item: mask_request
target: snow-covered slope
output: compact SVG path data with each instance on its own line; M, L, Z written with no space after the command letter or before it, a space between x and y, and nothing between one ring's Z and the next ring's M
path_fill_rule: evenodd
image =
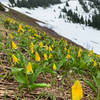
M93 49L94 52L98 54L100 54L100 31L88 26L83 25L76 23L78 24L72 23L73 22L68 20L68 16L63 12L62 11L62 10L65 6L67 10L70 9L74 12L76 12L79 16L83 16L85 20L86 19L91 19L91 17L94 13L95 10L97 14L98 12L99 14L99 10L96 7L92 8L91 7L87 5L89 10L89 12L88 13L84 11L84 8L83 10L81 3L80 5L79 0L69 0L68 4L70 5L68 6L66 6L66 1L68 0L62 0L62 3L60 4L55 5L51 6L50 7L45 9L41 7L36 8L34 9L20 8L16 7L12 8L33 18L35 18L42 21L46 23L47 24L39 23L38 23L39 25L47 27L53 30L59 34L60 35L65 37L82 46L85 48L90 49L88 50ZM3 4L7 5L10 3L8 2L4 2L3 0ZM62 17L59 16L61 15ZM76 9L77 7L77 11Z
M90 5L94 5L94 3L87 0L82 0L86 2L84 3L86 5L86 8L88 10L88 13L86 11L85 12L82 6L80 3L79 0L70 0L67 2L69 6L67 6L66 5L64 6L68 12L68 10L72 10L73 13L77 13L79 17L83 16L84 20L87 20L90 19L91 21L92 15L94 15L94 12L96 12L98 14L100 12L98 10L96 7L92 8ZM89 4L91 4L89 5Z

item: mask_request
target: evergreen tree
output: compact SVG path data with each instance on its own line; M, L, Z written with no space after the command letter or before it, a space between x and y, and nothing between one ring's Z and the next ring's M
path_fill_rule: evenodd
M1 11L5 11L5 9L0 2L0 9Z
M33 7L38 7L38 6L41 6L41 7L47 7L51 5L58 4L58 3L61 3L61 1L60 0L21 0L21 1L17 0L17 3L15 5L19 7L33 8ZM12 0L11 0L12 1ZM11 3L12 3L12 2Z
M11 2L12 8L14 6L15 2L14 0L9 0L10 4Z

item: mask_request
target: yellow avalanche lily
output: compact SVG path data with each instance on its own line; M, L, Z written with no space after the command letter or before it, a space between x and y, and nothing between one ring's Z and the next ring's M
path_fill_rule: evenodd
M65 47L64 49L66 53L67 49L67 48Z
M16 44L12 41L12 49L17 49L17 48Z
M12 58L14 64L18 63L18 59L13 53Z
M33 55L34 51L34 46L33 42L31 42L30 47L31 52Z
M88 56L91 56L93 54L93 50L90 50L88 54Z
M9 34L10 39L14 39L13 38L12 34Z
M43 47L43 43L41 42L40 41L39 45L42 49Z
M57 67L56 69L56 64L53 64L53 70L55 70L56 72Z
M82 87L79 81L80 80L76 80L74 83L74 85L72 87L72 100L80 100L83 96L83 92Z
M68 50L68 55L70 52L70 47Z
M81 50L82 52L81 47L78 51L78 57L81 57Z
M35 54L35 61L39 62L40 61L40 57L37 51Z
M34 41L35 37L30 36L27 38L32 39L33 39Z
M93 58L91 58L90 61L91 63L94 62Z
M44 60L48 60L47 55L45 52L44 56Z
M53 56L50 52L49 57L50 58L54 57Z
M97 64L95 60L93 65L94 65L95 68L97 65Z
M19 24L18 31L19 33L20 31L24 32L24 30L21 25L22 24Z
M50 49L49 48L47 44L45 47L46 47L46 50Z
M49 45L49 51L52 51L52 49Z
M69 54L67 54L66 58L69 59L71 58Z
M29 61L26 69L27 74L28 73L33 73L32 66L30 62Z

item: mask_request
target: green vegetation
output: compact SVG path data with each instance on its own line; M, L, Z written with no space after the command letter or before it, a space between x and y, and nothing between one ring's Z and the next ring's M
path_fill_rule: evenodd
M5 10L1 3L0 4L0 11L5 11Z
M9 0L13 7L14 5L20 7L32 8L40 6L43 7L47 7L51 5L53 5L61 2L59 1L61 0L27 0L29 1L23 0L17 0L17 2L14 1L16 0Z
M100 72L98 72L100 68L100 55L98 55L94 54L92 50L88 51L89 50L84 50L79 47L69 44L68 44L66 40L62 39L59 40L48 36L45 32L41 32L37 30L31 26L26 25L15 20L7 17L5 19L5 17L1 19L5 27L10 30L13 30L13 32L9 34L6 38L4 48L3 46L4 51L8 56L9 61L10 65L10 69L11 69L10 73L11 77L13 75L15 80L18 82L19 86L19 90L23 88L27 88L28 91L38 88L43 87L52 87L55 82L55 75L58 75L58 72L61 71L61 74L64 76L68 77L69 73L81 76L80 80L87 84L93 91L95 95L95 99L97 96L97 100L99 100L100 96L100 89L99 85L100 81ZM40 75L40 74L44 77L46 73L47 73L51 74L52 78L52 79L51 83L36 83L37 80ZM78 84L81 91L82 93L82 88L79 82L79 81L74 82ZM74 83L73 87L73 92L74 90L72 97L75 93L74 88L75 87L79 88ZM89 81L84 78L85 74L87 74L89 78ZM81 92L80 96L83 97L83 95ZM61 82L64 84L65 84L62 80ZM51 97L55 99L55 96ZM96 86L94 85L96 82ZM98 87L98 92L97 90ZM78 94L77 97L78 99Z

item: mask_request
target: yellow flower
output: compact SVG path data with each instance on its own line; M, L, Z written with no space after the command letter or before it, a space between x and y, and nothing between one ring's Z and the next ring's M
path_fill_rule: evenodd
M38 38L41 39L41 37L42 36L38 35Z
M70 52L70 47L68 50L68 55Z
M80 100L83 96L83 92L82 87L79 81L80 80L76 80L74 83L74 85L72 87L72 100Z
M46 34L44 31L43 33L44 37Z
M35 38L31 36L29 36L29 39L33 39L34 41Z
M13 38L12 34L9 34L10 39L14 39Z
M95 60L93 65L94 65L95 68L97 65L97 64Z
M67 54L66 58L69 59L71 58L69 54Z
M56 69L56 64L53 64L53 70L55 70L56 72L57 67Z
M67 40L64 41L64 46L68 45L67 44Z
M50 58L54 57L53 56L50 52L49 57Z
M17 48L16 44L12 41L12 49L17 49Z
M90 50L88 54L88 56L91 56L93 54L93 50Z
M96 55L96 57L100 58L100 55Z
M52 51L52 49L49 45L49 51Z
M94 61L92 57L90 60L90 62L93 62Z
M48 60L47 55L45 52L44 56L44 60Z
M33 55L34 51L34 46L33 42L31 42L30 47L31 52Z
M39 62L40 61L40 57L37 51L35 54L35 61Z
M52 49L54 46L54 44L52 44Z
M41 42L40 41L39 45L42 49L43 47L43 43Z
M13 53L12 58L14 64L18 63L18 59Z
M37 34L34 33L34 36L40 38L41 38L41 36Z
M78 51L78 57L81 57L81 50L82 52L81 47Z
M22 24L19 24L18 31L19 33L20 31L24 32L24 30L21 25Z
M46 46L46 50L50 49L49 48L47 44Z
M64 49L66 53L67 48L65 47Z
M29 61L26 69L27 74L28 73L33 73L32 66L30 62Z

